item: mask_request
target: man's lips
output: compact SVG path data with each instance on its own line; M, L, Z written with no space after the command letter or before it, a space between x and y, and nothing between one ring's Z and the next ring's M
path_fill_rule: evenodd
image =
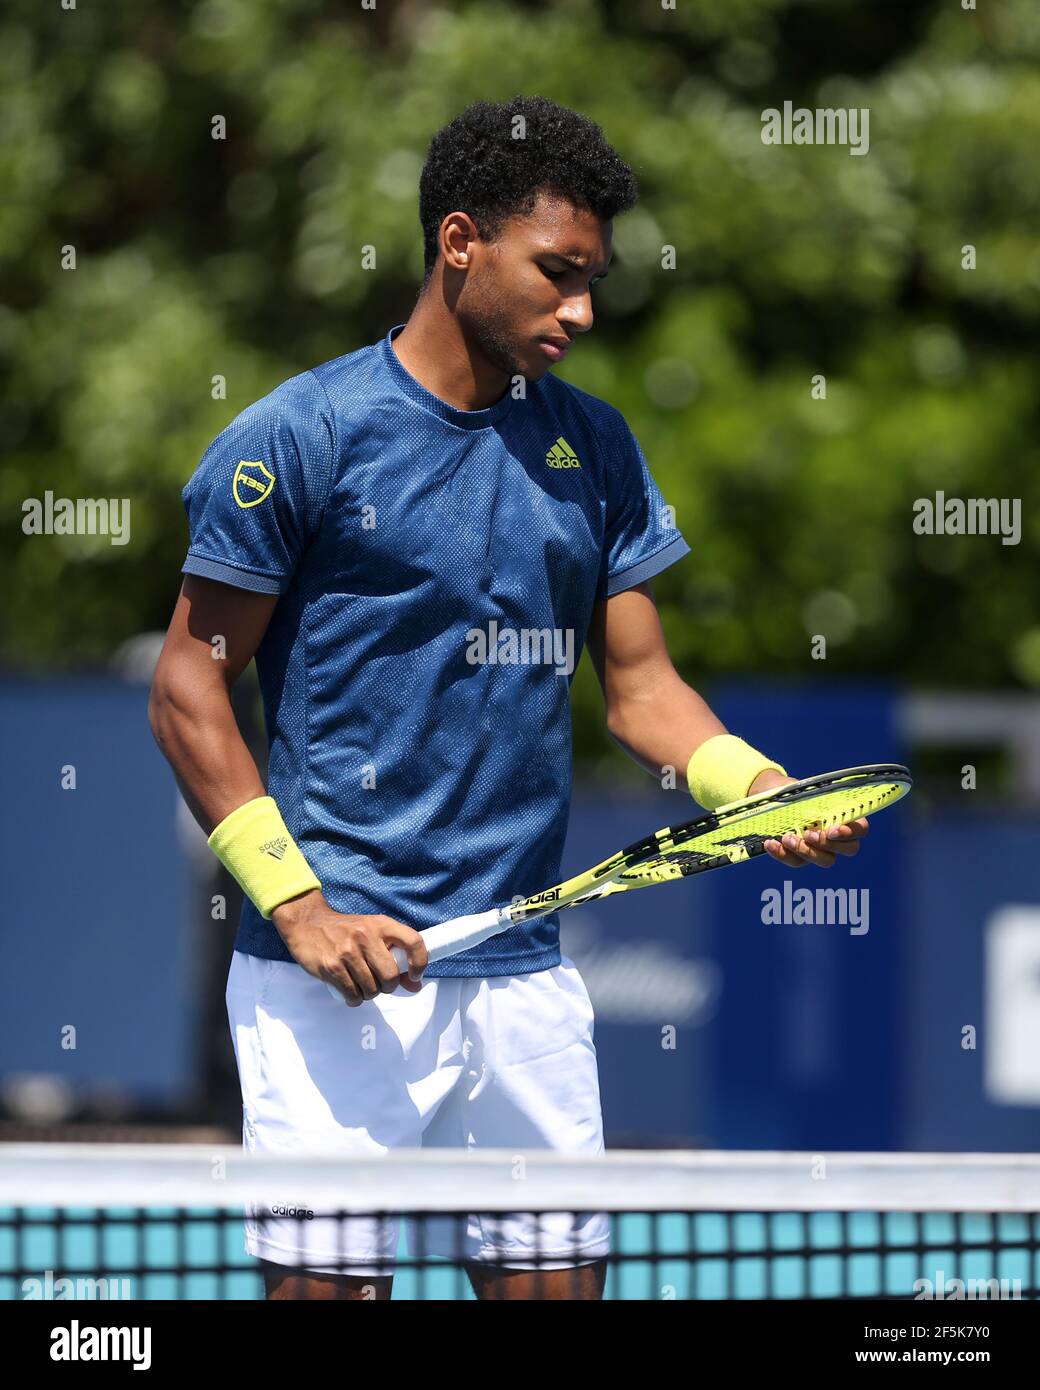
M540 339L540 345L547 356L554 361L563 360L572 345L571 339Z

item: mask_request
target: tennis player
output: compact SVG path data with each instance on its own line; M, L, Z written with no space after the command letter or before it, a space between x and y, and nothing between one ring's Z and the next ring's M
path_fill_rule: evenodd
M556 917L518 926L428 969L421 928L557 882L571 792L570 676L587 646L604 691L607 729L652 774L671 767L708 808L791 780L777 763L729 733L671 665L649 581L689 552L620 413L550 372L593 325L592 290L609 272L613 219L636 202L635 176L589 119L538 97L471 106L434 137L419 181L426 278L410 319L374 343L288 380L240 414L210 446L183 493L191 531L184 582L154 680L149 719L190 808L246 894L226 995L243 1093L245 1147L283 1156L318 1150L347 1157L424 1146L599 1154L603 1140L591 1002L575 965L561 955ZM277 1192L246 1230L250 1250L263 1260L269 1298L388 1298L399 1232L391 1221L310 1219L307 1192ZM480 1298L599 1298L609 1237L602 1214L469 1220L464 1254ZM255 655L271 747L266 788L236 726L228 692ZM769 846L783 865L828 864L857 850L865 821L813 837ZM387 1193L390 1207L421 1204L422 1192ZM408 976L400 976L389 951L396 944L408 954Z

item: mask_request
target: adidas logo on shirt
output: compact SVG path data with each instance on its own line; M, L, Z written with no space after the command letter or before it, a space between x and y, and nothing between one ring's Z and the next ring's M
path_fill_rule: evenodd
M551 468L561 469L580 468L581 464L574 451L561 435L546 455L546 465Z

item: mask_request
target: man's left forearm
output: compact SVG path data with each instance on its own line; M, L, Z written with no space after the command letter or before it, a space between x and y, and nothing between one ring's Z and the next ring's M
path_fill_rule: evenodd
M611 735L634 761L659 780L673 768L677 785L685 787L687 765L697 747L708 739L728 731L699 694L673 672L673 677L664 679L651 688L615 701L607 713L607 727Z
M682 679L672 664L649 584L642 584L613 596L597 606L588 636L588 648L604 693L608 731L633 759L663 784L686 788L690 759L695 755L690 792L708 809L788 780L782 772L766 768L771 761L767 750L755 750L731 735L701 696Z

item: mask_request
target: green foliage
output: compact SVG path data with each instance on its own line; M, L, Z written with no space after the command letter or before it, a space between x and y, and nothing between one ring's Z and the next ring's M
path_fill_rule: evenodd
M811 634L828 636L828 673L869 673L911 682L1040 686L1035 550L1040 537L1035 348L1039 293L1040 22L1033 0L962 10L954 0L887 7L764 0L678 4L378 3L375 11L321 0L205 0L197 5L119 0L47 10L27 1L7 6L0 33L6 139L0 152L0 356L4 379L0 505L12 532L0 555L4 659L20 668L104 662L123 639L167 622L187 539L179 492L209 440L244 406L299 369L373 341L408 315L422 271L416 180L429 136L470 100L539 91L591 114L641 177L642 204L616 225L617 267L597 295L597 327L568 361L567 378L615 403L637 434L694 553L655 585L676 663L693 684L723 672L820 673L810 657ZM124 548L91 537L23 537L20 502L49 488L59 495L130 497L134 539ZM914 535L912 502L937 490L965 497L1021 497L1023 543ZM762 144L761 111L783 104L869 107L871 150ZM584 669L575 685L579 752L601 749L595 685ZM962 246L976 247L977 269L962 269ZM362 246L376 247L377 269L362 269ZM825 401L809 394L817 373L828 381ZM76 269L61 269L65 246L75 247Z

